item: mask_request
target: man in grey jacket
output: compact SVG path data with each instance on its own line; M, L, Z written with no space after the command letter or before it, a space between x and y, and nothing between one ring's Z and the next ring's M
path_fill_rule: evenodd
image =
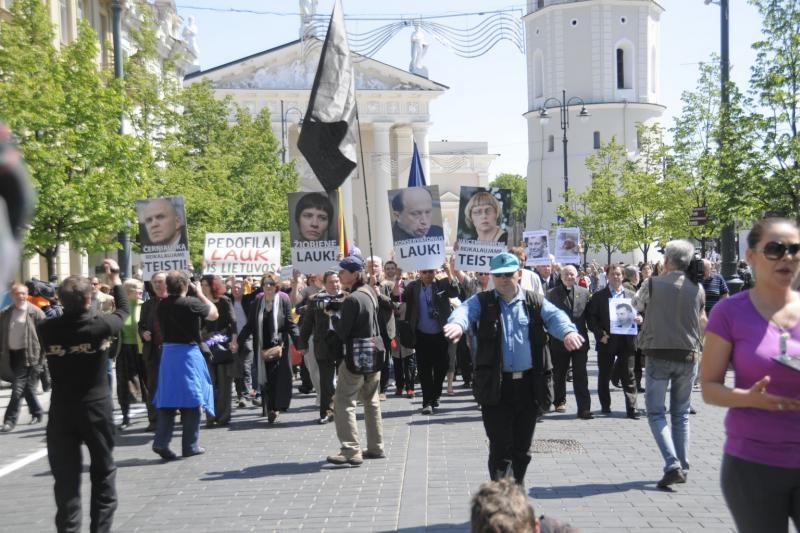
M662 275L649 278L641 287L634 300L634 304L645 317L637 344L647 357L645 398L649 425L665 463L663 478L658 483L658 487L664 489L673 484L686 482L689 468L688 456L689 442L689 413L692 388L696 374L706 320L704 308L705 296L702 285L688 277L685 271L690 267L695 248L689 241L677 240L669 242L665 248L665 267ZM667 425L666 393L670 389L670 407L671 429Z
M35 385L38 378L38 370L42 363L41 350L36 328L38 324L45 319L45 313L27 301L28 289L24 284L18 283L11 288L12 304L0 312L0 337L2 341L0 348L0 358L3 362L5 378L12 382L11 396L5 412L3 425L0 432L11 432L17 423L22 397L26 401L32 418L31 424L41 422L43 415L43 410L35 395Z

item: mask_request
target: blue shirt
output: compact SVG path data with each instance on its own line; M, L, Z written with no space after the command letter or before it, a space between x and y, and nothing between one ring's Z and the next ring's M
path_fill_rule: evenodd
M416 328L420 331L427 334L436 334L442 332L442 327L437 319L430 318L430 312L435 309L433 301L433 285L426 287L420 283L418 310L418 318Z
M501 344L504 372L516 372L528 370L532 367L532 362L529 329L530 320L527 315L525 303L525 292L517 288L517 293L511 301L507 302L495 291L499 301L502 340ZM577 332L575 326L567 315L548 301L544 300L541 309L541 317L549 334L561 341L569 332ZM458 324L463 331L467 331L469 324L479 321L481 310L478 294L469 298L451 314L448 323Z
M619 289L615 291L610 285L608 287L610 292L611 298L624 298L625 296L624 292L624 288L621 284L619 288Z

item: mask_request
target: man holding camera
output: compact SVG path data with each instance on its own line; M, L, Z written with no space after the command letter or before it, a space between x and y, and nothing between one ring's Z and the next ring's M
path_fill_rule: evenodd
M644 312L645 318L637 343L647 358L645 400L649 425L665 462L663 478L658 482L658 487L664 489L673 484L686 482L689 465L688 459L689 437L689 413L692 388L696 374L706 320L704 291L702 285L703 272L701 260L694 258L694 247L689 241L677 240L668 243L664 251L664 274L647 279L636 295L634 304L640 312ZM670 392L671 431L667 424L665 400L668 388Z
M341 356L340 344L337 338L333 343L329 344L331 336L335 337L328 312L336 312L340 310L343 298L339 277L336 272L328 271L323 276L324 290L312 296L309 303L305 308L304 317L300 331L300 349L309 350L309 338L313 338L313 354L318 365L319 371L320 414L319 423L325 424L334 420L333 399L335 390L334 385L334 378L336 371L336 360Z
M57 531L81 531L80 479L82 472L81 444L85 443L91 456L90 476L92 484L91 497L91 531L110 532L117 503L115 484L116 468L112 454L114 443L114 431L111 396L107 381L106 370L111 337L119 335L129 311L127 298L122 286L117 263L110 259L105 259L104 266L110 282L116 311L109 314L98 314L91 310L92 286L89 279L73 276L64 280L59 288L59 298L64 308L64 315L44 322L39 326L39 338L53 378L52 393L47 430L47 445L49 462L55 481L54 493L57 506L56 523Z
M366 283L364 262L357 256L348 256L341 261L339 277L342 285L350 292L342 303L340 311L326 310L331 317L337 337L345 346L345 357L353 360L339 361L337 386L334 401L334 418L337 435L341 444L340 453L326 457L330 464L360 466L364 459L384 459L382 420L379 396L380 368L377 361L371 362L375 372L356 372L353 367L355 360L353 350L358 341L373 339L382 344L378 323L378 293ZM360 398L364 406L364 419L367 432L367 450L362 452L356 419L356 402Z

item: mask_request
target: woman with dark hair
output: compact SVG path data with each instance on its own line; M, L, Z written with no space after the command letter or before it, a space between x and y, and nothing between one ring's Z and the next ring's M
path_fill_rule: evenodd
M208 298L217 306L219 317L215 320L204 320L202 328L202 338L212 354L210 368L214 391L215 416L208 416L206 426L210 427L214 425L225 426L230 422L231 414L231 398L237 348L237 325L232 303L225 294L226 288L220 276L203 276L208 288Z
M500 201L493 195L489 192L484 190L479 190L472 195L464 209L464 218L467 228L472 231L474 240L499 242L506 243L508 236L506 231L501 227L502 211Z
M800 528L800 371L780 363L792 360L789 356L800 354L800 295L791 287L800 266L800 231L793 220L770 218L757 222L748 235L747 261L755 271L755 284L753 288L721 301L713 308L706 330L700 374L703 398L707 403L729 408L725 422L726 438L720 476L723 494L739 531L745 533L766 531L787 533L790 519ZM732 388L724 383L729 366L733 368L735 378Z
M187 296L190 281L183 272L171 271L166 276L167 297L159 303L156 313L163 341L154 404L158 409L153 451L166 460L172 460L177 457L169 448L174 428L175 409L180 409L183 428L182 435L182 453L184 457L201 454L206 451L198 445L201 407L213 417L214 411L212 386L207 366L199 346L201 320L217 320L219 315L216 306L203 294L199 282L194 285L197 296Z
M298 202L295 208L295 222L297 226L300 241L318 241L331 239L328 230L334 218L334 211L333 206L329 198L323 193L315 192L304 195Z
M242 344L252 335L254 355L258 360L258 382L261 387L263 406L270 424L274 423L280 411L288 410L291 399L293 377L289 354L289 341L296 342L299 336L299 329L291 318L291 306L288 295L278 289L279 277L273 273L267 273L262 279L263 293L256 298L249 311L246 324L240 333L238 341ZM278 346L282 347L280 357L274 361L265 361L263 355L269 349Z

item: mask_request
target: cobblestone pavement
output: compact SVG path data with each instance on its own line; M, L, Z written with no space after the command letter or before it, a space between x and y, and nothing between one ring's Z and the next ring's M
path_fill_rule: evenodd
M150 449L153 434L145 433L144 406L139 406L133 425L119 435L117 450L119 507L114 520L116 532L207 531L413 531L468 530L470 496L487 477L487 444L479 413L468 390L457 388L455 396L444 398L440 412L432 416L420 415L421 401L393 397L391 387L389 399L383 403L386 460L367 460L361 468L327 466L325 456L338 450L333 424L319 425L312 395L294 396L291 411L280 416L275 426L269 426L256 407L238 409L229 428L201 429L201 444L209 450L205 455L164 464ZM699 532L734 531L718 485L723 431L723 410L703 404L698 392L693 393L697 415L692 417L692 469L688 483L669 493L655 487L663 465L645 419L626 420L622 393L618 390L612 394L613 415L588 421L577 420L572 396L566 414L551 413L536 428L533 459L525 482L538 512L567 520L585 532L604 531ZM26 426L28 416L24 408L14 433L0 435L0 530L7 532L53 531L54 508L51 478L44 450L44 425ZM88 531L89 473L83 477L84 527ZM0 389L0 407L5 408L10 390ZM596 368L591 360L590 383L596 384ZM599 411L596 395L592 406Z

